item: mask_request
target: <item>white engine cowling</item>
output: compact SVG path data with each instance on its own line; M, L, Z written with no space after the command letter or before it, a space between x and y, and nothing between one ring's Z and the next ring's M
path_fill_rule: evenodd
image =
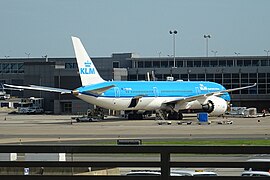
M202 105L202 110L206 112L210 114L208 115L214 116L218 116L224 114L227 109L227 102L223 99L219 97L214 96L210 96L210 97L206 99L204 103Z

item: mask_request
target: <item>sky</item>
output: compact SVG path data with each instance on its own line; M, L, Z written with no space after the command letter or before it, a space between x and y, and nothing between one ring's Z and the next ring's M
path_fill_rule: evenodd
M209 56L214 56L213 51L217 51L217 56L234 56L236 52L244 56L257 56L266 55L265 50L270 50L270 0L264 0L145 0L0 0L0 57L27 57L28 52L30 57L40 57L46 55L50 57L75 57L71 41L71 36L76 36L81 39L90 56L95 57L107 57L114 53L120 53L131 52L143 57L166 57L173 54L173 36L169 34L170 29L179 31L175 37L175 46L176 56L182 57L195 56L206 56L206 40L203 35L212 35L208 42Z

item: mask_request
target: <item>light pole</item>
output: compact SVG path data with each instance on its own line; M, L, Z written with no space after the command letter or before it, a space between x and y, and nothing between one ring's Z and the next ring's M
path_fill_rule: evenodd
M158 52L159 58L161 57L161 52Z
M267 53L267 57L268 57L270 50L263 50Z
M239 55L241 54L238 52L234 52L234 54L238 56Z
M205 35L203 36L206 40L206 57L208 57L208 39L211 38L211 35Z
M28 57L29 60L30 53L26 53L25 51L25 53Z
M45 58L45 61L48 62L48 56L46 55L41 57Z
M211 50L212 53L214 53L215 58L218 51Z
M177 33L177 31L176 30L172 31L170 29L169 34L171 34L173 37L173 52L174 64L173 68L176 68L175 55L175 36Z

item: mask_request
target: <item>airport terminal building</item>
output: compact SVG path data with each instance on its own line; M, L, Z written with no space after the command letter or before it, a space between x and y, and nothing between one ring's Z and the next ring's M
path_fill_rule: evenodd
M211 81L219 83L228 89L251 85L257 83L257 87L232 92L231 97L233 106L257 107L259 112L263 109L269 109L270 105L270 61L268 56L254 56L202 57L175 57L175 61L173 57L154 57L150 58L140 57L132 53L118 53L108 57L100 57L92 59L101 76L106 80L128 80L132 81L153 80L159 81L168 79L166 77L174 77L174 80L193 81ZM4 83L20 85L38 85L69 89L75 89L81 86L76 59L63 57L64 58L9 58L0 59L0 82ZM69 114L84 113L88 109L93 107L93 106L71 95L63 95L56 93L26 90L22 91L6 90L13 97L19 97L23 98L32 97L40 97L44 98L44 107L45 111L50 111L56 114Z

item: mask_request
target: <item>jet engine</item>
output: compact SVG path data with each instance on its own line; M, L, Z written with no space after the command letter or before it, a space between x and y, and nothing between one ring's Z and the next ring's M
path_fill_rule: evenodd
M202 105L202 107L203 111L209 113L209 115L214 116L218 116L224 114L227 109L227 102L223 99L219 97L213 96L209 96L211 97L208 97Z

